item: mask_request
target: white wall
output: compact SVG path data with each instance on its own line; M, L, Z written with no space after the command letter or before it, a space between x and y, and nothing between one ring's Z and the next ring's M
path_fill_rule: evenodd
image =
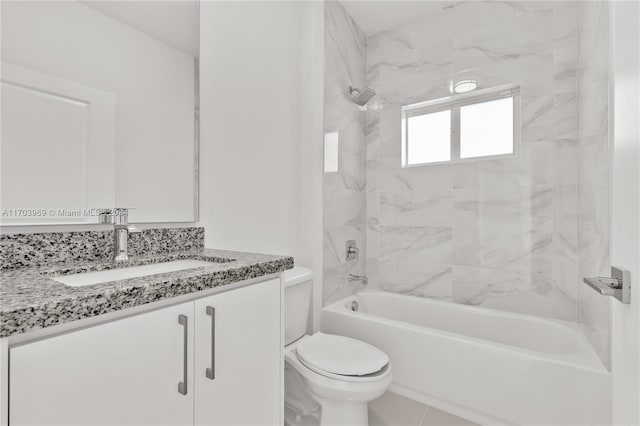
M640 100L639 32L640 8L638 2L612 2L612 61L614 118L613 137L614 149L613 156L612 227L611 256L613 264L630 270L632 282L631 304L627 306L611 299L611 347L613 382L613 423L617 425L640 425L640 237L640 134L638 120L640 113Z
M317 254L313 251L321 246L321 186L318 182L322 175L321 111L322 103L322 69L315 65L322 59L321 46L315 34L322 25L317 22L316 4L304 2L203 2L201 6L201 44L200 64L201 90L200 141L201 205L200 224L205 227L205 243L206 247L294 255L297 264L313 268L318 280Z
M114 94L116 99L116 202L119 207L135 207L129 218L133 222L193 222L194 216L194 58L109 17L81 3L73 1L53 1L49 2L2 2L2 60L13 64ZM62 206L39 206L57 208Z
M314 284L311 327L314 332L320 329L320 318L323 296L323 210L323 158L324 154L323 137L324 60L324 2L305 2L300 19L302 25L300 38L301 44L301 67L300 140L301 154L299 168L301 188L299 236L299 248L296 260L298 264L307 266L314 271Z

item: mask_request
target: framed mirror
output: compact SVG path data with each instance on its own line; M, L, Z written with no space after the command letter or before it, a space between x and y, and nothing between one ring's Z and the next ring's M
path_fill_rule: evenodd
M135 223L194 222L198 220L198 107L199 1L2 1L1 88L2 92L1 183L2 225L97 224L95 209L113 207L130 208L129 221Z

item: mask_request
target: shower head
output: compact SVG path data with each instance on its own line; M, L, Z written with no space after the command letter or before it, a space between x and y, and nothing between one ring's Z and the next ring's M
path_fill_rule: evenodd
M366 105L368 101L376 95L375 91L369 87L365 87L365 88L361 90L350 86L349 88L349 92L352 97L352 101L356 104L360 106Z

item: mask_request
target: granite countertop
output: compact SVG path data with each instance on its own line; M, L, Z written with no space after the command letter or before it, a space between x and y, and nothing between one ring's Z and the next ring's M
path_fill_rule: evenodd
M131 257L127 262L100 261L67 263L59 265L16 269L1 272L0 302L0 338L96 316L157 301L280 272L293 267L293 257L227 251L211 249L200 249L173 253ZM209 266L79 287L71 287L53 280L53 276L150 264L185 259L193 259L214 262Z

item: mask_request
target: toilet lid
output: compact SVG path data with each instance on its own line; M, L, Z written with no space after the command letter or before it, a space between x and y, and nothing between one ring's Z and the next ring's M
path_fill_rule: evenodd
M358 340L342 336L321 333L317 333L312 336L301 341L296 347L297 355L300 361L312 368L334 374L348 376L362 376L377 372L384 368L389 362L388 356L382 351L373 346Z

